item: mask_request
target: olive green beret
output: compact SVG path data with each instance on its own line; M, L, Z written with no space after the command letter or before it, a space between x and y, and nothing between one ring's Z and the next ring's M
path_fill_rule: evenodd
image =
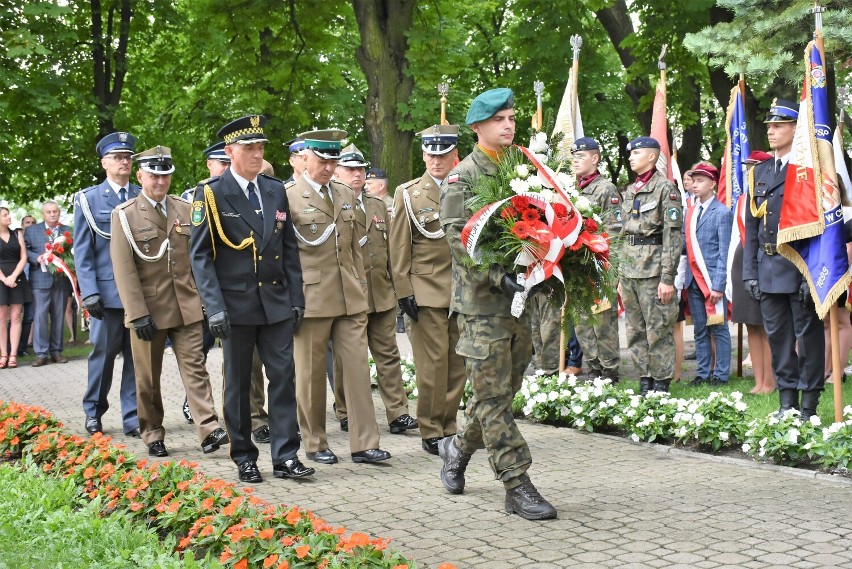
M481 94L474 99L466 116L466 124L468 125L489 119L501 110L514 108L514 99L511 89L505 88L495 88L487 91Z

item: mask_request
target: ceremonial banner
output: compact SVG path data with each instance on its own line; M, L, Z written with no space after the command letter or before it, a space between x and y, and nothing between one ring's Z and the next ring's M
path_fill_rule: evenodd
M553 134L562 133L563 138L559 145L559 153L563 156L571 156L570 147L576 139L584 137L584 133L578 98L578 69L579 49L583 41L577 36L572 36L571 41L574 51L572 67L569 72L569 76L565 91L556 117Z
M726 125L726 141L725 150L722 162L717 198L731 208L736 204L737 200L745 191L746 166L745 162L750 154L750 145L748 136L744 103L740 86L735 86L731 91L731 97L727 112Z
M789 162L779 222L778 251L797 266L808 283L818 316L823 319L850 282L849 265L846 252L840 194L836 179L830 122L826 77L820 52L812 40L805 50L805 79L791 157Z
M660 152L657 164L658 169L671 181L675 181L672 174L671 155L667 132L666 95L665 71L661 70L661 77L658 81L652 114L652 120L650 134L660 145Z
M846 196L852 203L852 181L844 159L845 150L843 145L842 130L842 121L843 113L841 110L841 118L834 133L833 141L834 159L838 180L842 181Z

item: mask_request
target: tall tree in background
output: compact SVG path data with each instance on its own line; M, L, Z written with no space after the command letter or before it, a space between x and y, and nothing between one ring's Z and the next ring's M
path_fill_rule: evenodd
M97 111L98 123L98 139L115 131L114 117L120 103L126 74L128 69L128 60L127 55L133 9L131 0L119 0L115 2L107 2L106 6L99 0L91 0L91 35L90 50L93 66L93 94Z
M372 161L386 170L392 187L411 178L411 147L414 136L413 131L400 129L398 125L403 121L400 104L407 104L412 93L414 81L408 73L409 64L407 59L408 43L406 34L410 31L416 0L353 0L352 4L360 33L360 44L354 54L367 81L364 121L367 137L370 143Z

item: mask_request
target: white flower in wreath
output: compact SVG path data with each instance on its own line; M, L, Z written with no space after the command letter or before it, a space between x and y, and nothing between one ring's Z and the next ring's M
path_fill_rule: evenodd
M530 188L528 182L518 178L510 180L509 184L512 190L516 193L523 193L528 192Z
M521 178L525 178L529 177L530 173L529 168L526 164L520 164L516 166L516 171Z
M621 424L623 421L623 419L621 415L616 415L614 418L613 416L612 423L615 425Z
M760 443L758 443L761 448L765 447L768 441L768 439L769 438L765 437L758 442Z
M592 204L587 197L581 195L576 198L574 202L575 206L582 212L587 212L591 210Z
M543 187L543 183L541 179L537 174L534 174L529 176L526 180L532 190L538 190Z
M543 153L547 152L548 148L547 141L547 134L543 132L537 132L531 139L529 148L532 152L537 153Z
M564 416L563 417L568 415L570 411L567 407L563 406L561 406L559 412L560 410L560 416Z

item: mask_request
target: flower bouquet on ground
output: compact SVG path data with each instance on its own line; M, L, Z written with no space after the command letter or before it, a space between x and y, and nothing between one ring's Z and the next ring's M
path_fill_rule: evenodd
M507 148L498 165L499 169L497 176L481 176L472 189L473 195L465 205L475 213L462 231L461 240L474 264L486 271L495 264L518 277L525 290L514 297L512 309L513 316L520 317L527 294L534 287L543 288L551 299L562 304L567 297L566 312L574 319L588 317L599 300L612 297L616 278L609 261L609 237L601 225L599 216L588 199L576 192L571 174L563 172L566 162L548 162L545 155L537 154L522 146ZM547 135L539 133L533 138L540 140Z

